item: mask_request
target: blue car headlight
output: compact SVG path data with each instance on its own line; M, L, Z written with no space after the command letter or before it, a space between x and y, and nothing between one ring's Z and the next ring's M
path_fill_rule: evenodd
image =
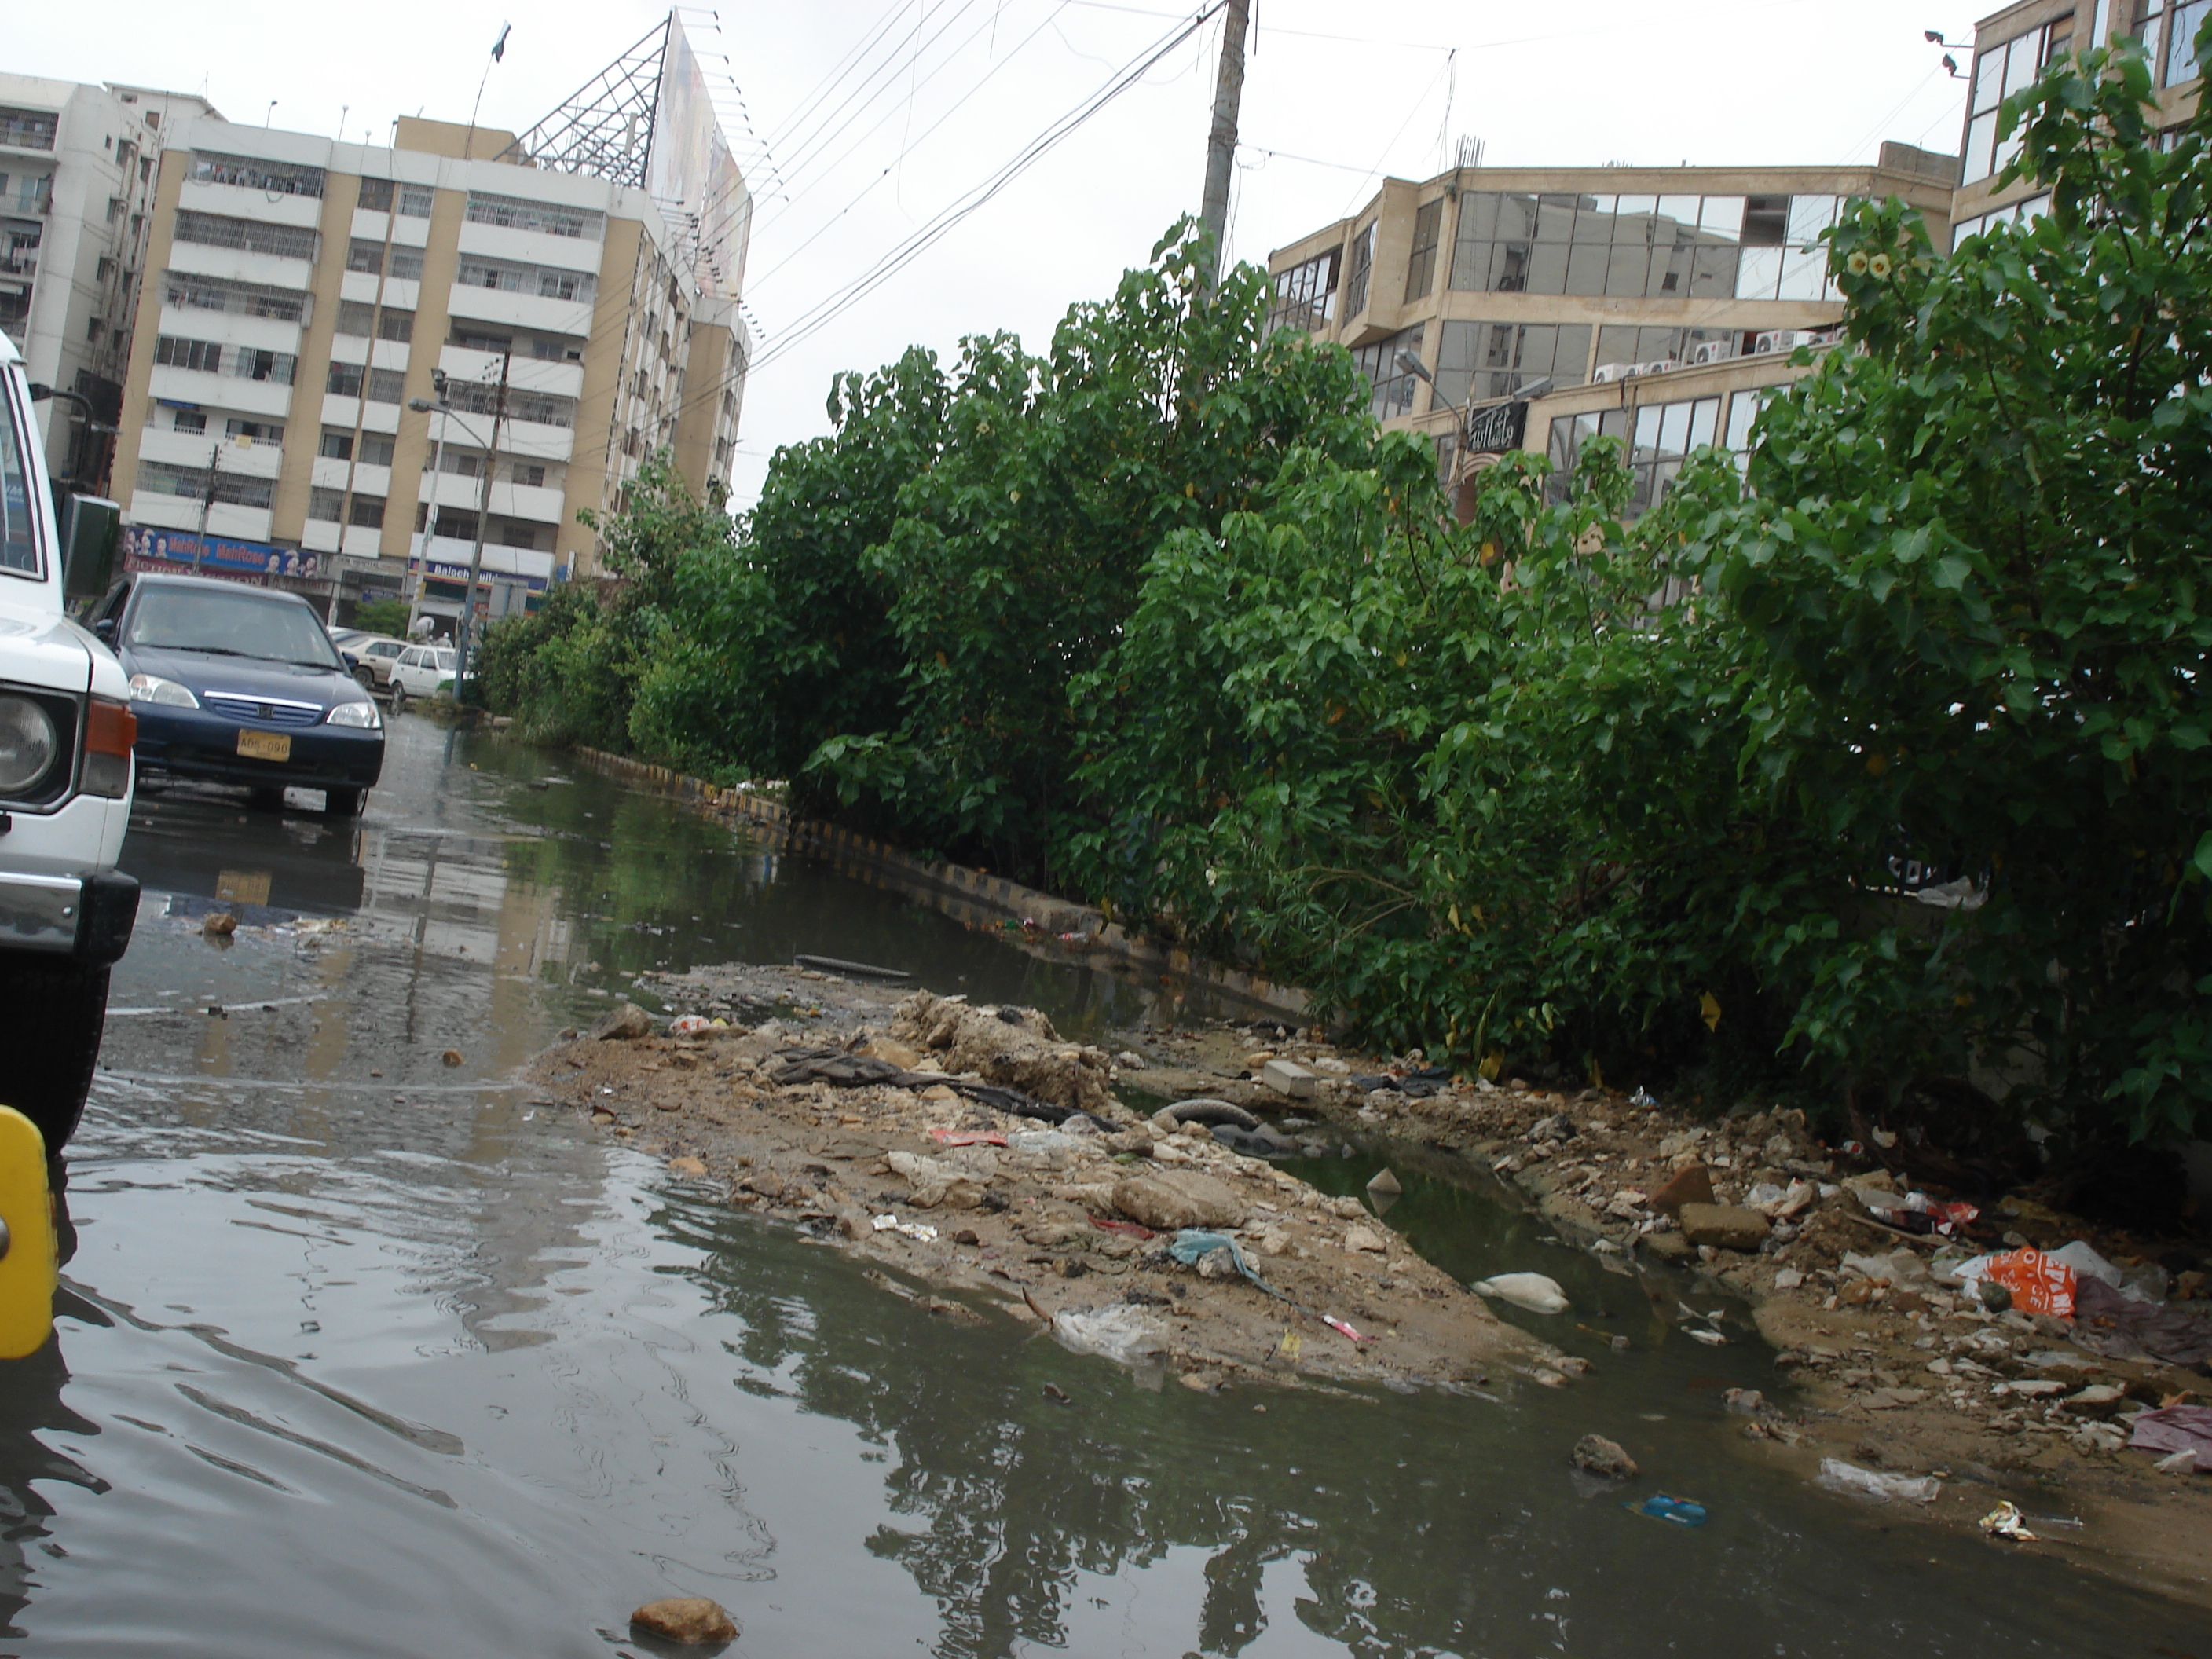
M129 681L130 696L134 702L197 708L199 705L193 693L178 683L139 672L131 675Z
M325 717L325 723L337 726L374 729L380 728L381 721L376 705L371 701L344 702L333 707Z

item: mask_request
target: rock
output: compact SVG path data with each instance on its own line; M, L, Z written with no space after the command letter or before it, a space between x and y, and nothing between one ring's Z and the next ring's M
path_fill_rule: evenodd
M886 1036L878 1035L862 1046L858 1052L866 1057L883 1060L908 1071L921 1069L923 1057L915 1049Z
M2117 1414L2128 1398L2122 1389L2113 1385L2099 1383L2087 1386L2062 1401L2067 1410L2081 1415L2100 1419Z
M1693 1164L1675 1174L1649 1196L1649 1206L1662 1213L1679 1217L1683 1206L1689 1204L1714 1205L1715 1196L1711 1174L1703 1164Z
M631 1041L651 1036L653 1028L649 1016L642 1010L625 1000L609 1011L592 1024L586 1032L587 1039L596 1041Z
M236 916L225 913L214 913L203 918L203 933L210 938L227 938L234 934L238 925Z
M693 1176L704 1176L708 1172L704 1162L696 1157L680 1156L670 1159L667 1167L672 1174Z
M638 1607L630 1617L633 1627L664 1639L684 1644L699 1645L732 1641L739 1635L739 1628L723 1606L705 1597L674 1597L653 1601Z
M1612 1440L1595 1434L1586 1434L1576 1443L1570 1455L1574 1467L1606 1479L1622 1480L1636 1478L1639 1472L1638 1465L1625 1449Z
M1316 1080L1313 1073L1303 1066L1285 1060L1270 1058L1261 1068L1261 1081L1270 1089L1290 1098L1304 1099L1312 1097L1316 1092Z
M1801 1271L1794 1268L1785 1268L1776 1273L1772 1286L1778 1291L1795 1289L1803 1285L1806 1275Z
M1402 1185L1393 1171L1386 1168L1376 1175L1367 1184L1366 1190L1371 1194L1395 1197L1402 1194Z
M1730 1414L1759 1416L1766 1412L1767 1407L1760 1390L1731 1387L1723 1394L1723 1408Z
M449 1048L442 1052L441 1058L442 1064L448 1067L457 1067L465 1063L465 1057L459 1050Z
M1345 1237L1345 1247L1351 1251L1382 1252L1387 1249L1385 1241L1371 1229L1358 1225L1354 1225L1347 1229Z
M1169 1232L1186 1228L1231 1228L1241 1225L1244 1216L1243 1204L1232 1189L1215 1179L1193 1171L1178 1170L1139 1175L1115 1183L1111 1190L1113 1206L1120 1212L1157 1231Z
M1747 1207L1689 1201L1681 1206L1680 1218L1683 1238L1692 1245L1754 1252L1771 1230L1766 1218Z
M2012 1307L2012 1294L2008 1286L1994 1279L1984 1278L1977 1280L1975 1287L1978 1297L1984 1309L1994 1313L2005 1312Z
M1532 1144L1545 1141L1563 1142L1573 1137L1577 1132L1572 1120L1564 1113L1558 1113L1540 1120L1527 1133L1524 1138Z

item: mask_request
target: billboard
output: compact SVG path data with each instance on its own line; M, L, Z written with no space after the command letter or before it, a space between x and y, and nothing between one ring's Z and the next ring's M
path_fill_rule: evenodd
M694 276L704 293L734 299L740 290L750 217L750 196L720 124L705 76L679 16L672 13L667 27L647 166L646 188L694 252Z
M270 578L313 580L322 576L321 556L314 552L216 537L204 537L151 525L125 526L122 532L126 570L156 574L191 574L265 582Z

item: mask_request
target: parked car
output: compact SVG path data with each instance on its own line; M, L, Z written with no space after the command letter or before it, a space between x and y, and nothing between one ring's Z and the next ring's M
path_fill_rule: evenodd
M430 697L443 686L450 694L458 668L458 652L453 647L420 644L405 648L396 659L390 677L393 712L399 712L410 697Z
M392 666L398 656L408 648L406 641L389 636L369 634L356 634L347 639L333 635L343 653L356 659L355 677L358 683L373 693L389 689Z
M125 951L136 921L139 884L116 870L133 799L135 720L125 671L107 647L65 617L63 553L25 375L15 348L0 335L0 1101L31 1120L51 1157L67 1141L81 1115L102 1036L110 967Z
M96 611L94 629L120 656L137 717L137 759L143 769L246 787L264 805L276 803L287 785L323 790L328 814L356 816L380 774L385 744L381 718L308 604L295 594L205 578L141 574L120 581Z

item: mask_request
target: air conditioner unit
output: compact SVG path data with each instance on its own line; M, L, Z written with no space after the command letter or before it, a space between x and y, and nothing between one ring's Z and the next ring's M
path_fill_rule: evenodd
M1755 355L1793 351L1801 345L1811 345L1823 343L1821 336L1812 331L1784 329L1762 331L1757 335L1753 348Z
M1636 376L1642 372L1643 365L1632 363L1613 362L1598 365L1592 375L1593 383L1609 383Z
M1680 362L1674 358L1647 362L1636 366L1635 372L1640 375L1655 375L1672 371L1680 367Z
M1736 342L1732 337L1699 342L1693 345L1690 353L1689 362L1692 367L1709 365L1734 358L1737 352Z

